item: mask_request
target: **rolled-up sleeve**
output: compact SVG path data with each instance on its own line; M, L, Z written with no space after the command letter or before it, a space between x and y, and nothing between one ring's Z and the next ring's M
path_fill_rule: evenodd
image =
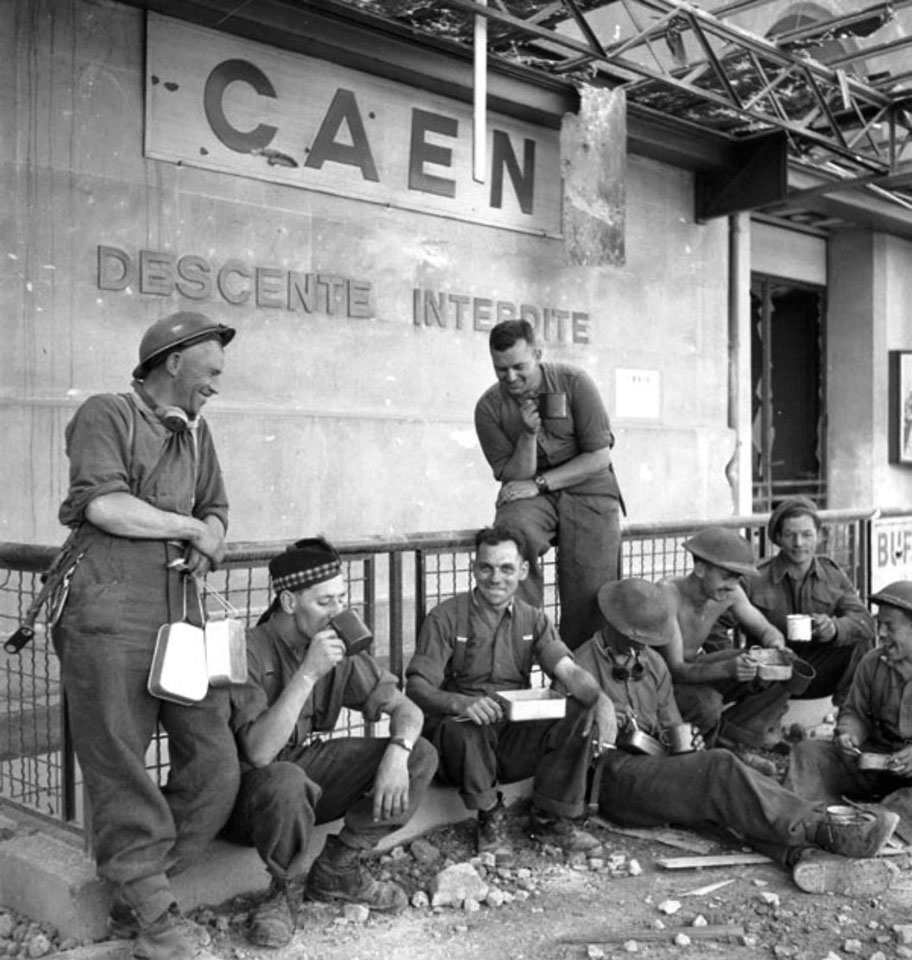
M559 637L553 624L544 612L539 610L536 614L536 620L534 628L534 655L544 671L549 677L553 677L555 667L565 656L574 659L573 654L563 641Z
M66 452L70 463L68 496L61 506L59 514L60 522L67 526L74 526L83 521L88 504L96 498L110 493L131 492L129 466L129 418L131 414L127 405L119 403L113 395L99 395L88 398L76 412L66 429Z
M383 668L369 655L362 653L351 658L348 666L349 670L342 701L344 707L362 712L367 721L376 722L384 714L390 712L390 706L400 695L397 679L393 674Z

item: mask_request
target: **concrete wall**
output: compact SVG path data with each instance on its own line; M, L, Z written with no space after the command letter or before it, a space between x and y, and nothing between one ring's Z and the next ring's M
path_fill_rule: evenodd
M405 211L271 183L143 159L144 18L140 12L110 2L5 0L0 7L0 186L10 201L0 209L0 337L0 416L7 483L0 512L0 539L60 542L56 511L67 485L63 430L79 402L92 392L127 389L140 335L150 321L192 302L176 296L98 289L96 273L97 246L104 243L135 254L144 249L366 278L372 283L374 313L362 319L193 302L237 327L220 396L205 411L217 439L232 502L231 539L286 539L323 530L329 536L380 535L470 527L489 521L496 488L475 439L471 416L476 398L492 380L484 331L413 324L411 290L418 286L584 311L591 316L591 343L547 343L546 355L581 365L594 375L614 412L619 369L649 372L660 393L660 416L615 416L617 468L633 521L730 513L731 495L723 472L735 446L727 421L727 227L724 219L704 226L693 223L691 175L632 157L628 169L625 265L567 267L562 241Z
M874 505L883 509L907 509L912 498L912 468L889 463L888 420L889 400L888 351L912 348L912 326L909 321L908 306L912 299L912 244L886 235L859 230L838 234L830 243L830 288L828 298L828 439L831 467L830 478L831 506L838 507Z

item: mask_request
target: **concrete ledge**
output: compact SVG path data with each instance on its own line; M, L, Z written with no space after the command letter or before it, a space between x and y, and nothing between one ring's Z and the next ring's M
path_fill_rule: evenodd
M35 921L55 925L62 939L99 940L107 937L107 918L111 886L96 876L94 862L84 854L80 838L30 816L14 813L9 818L0 816L0 834L11 837L0 842L0 904ZM171 879L174 893L183 910L221 903L236 896L267 889L269 877L255 850L216 840L195 863ZM408 825L385 838L379 849L386 851L411 840L443 824L458 822L471 816L454 789L433 785ZM327 834L339 831L341 820L317 827L308 852L308 866L321 850ZM531 779L508 785L503 791L507 804L531 793Z
M3 905L36 921L53 924L60 932L62 938L97 939L106 936L106 918L109 900L108 885L96 876L94 864L83 852L78 844L41 832L27 831L17 828L15 835L0 844L0 901Z

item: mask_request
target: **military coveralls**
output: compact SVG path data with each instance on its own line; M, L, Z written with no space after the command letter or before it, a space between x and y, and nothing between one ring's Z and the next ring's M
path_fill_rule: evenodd
M183 586L186 578L166 565L183 554L187 544L108 535L84 517L89 502L105 494L127 492L160 509L198 518L216 517L227 527L228 505L220 469L208 425L199 417L194 428L172 433L137 394L95 395L85 401L65 430L70 467L70 488L59 514L61 522L75 529L83 557L75 571L67 604L54 631L74 744L90 798L94 850L99 874L122 887L122 894L146 923L158 918L174 900L165 874L197 852L219 832L230 812L239 779L237 755L228 724L228 691L210 688L204 700L189 707L158 699L148 693L147 684L159 627L184 618ZM167 784L160 791L146 769L145 756L159 722L168 735L170 766ZM187 620L199 626L201 617L193 581L187 581Z

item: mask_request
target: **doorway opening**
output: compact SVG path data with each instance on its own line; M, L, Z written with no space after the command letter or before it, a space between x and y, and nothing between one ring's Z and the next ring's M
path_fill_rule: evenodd
M821 508L826 508L825 305L825 288L760 274L753 274L751 288L751 337L753 456L753 508L755 512L768 512L784 497L800 494L807 496Z

